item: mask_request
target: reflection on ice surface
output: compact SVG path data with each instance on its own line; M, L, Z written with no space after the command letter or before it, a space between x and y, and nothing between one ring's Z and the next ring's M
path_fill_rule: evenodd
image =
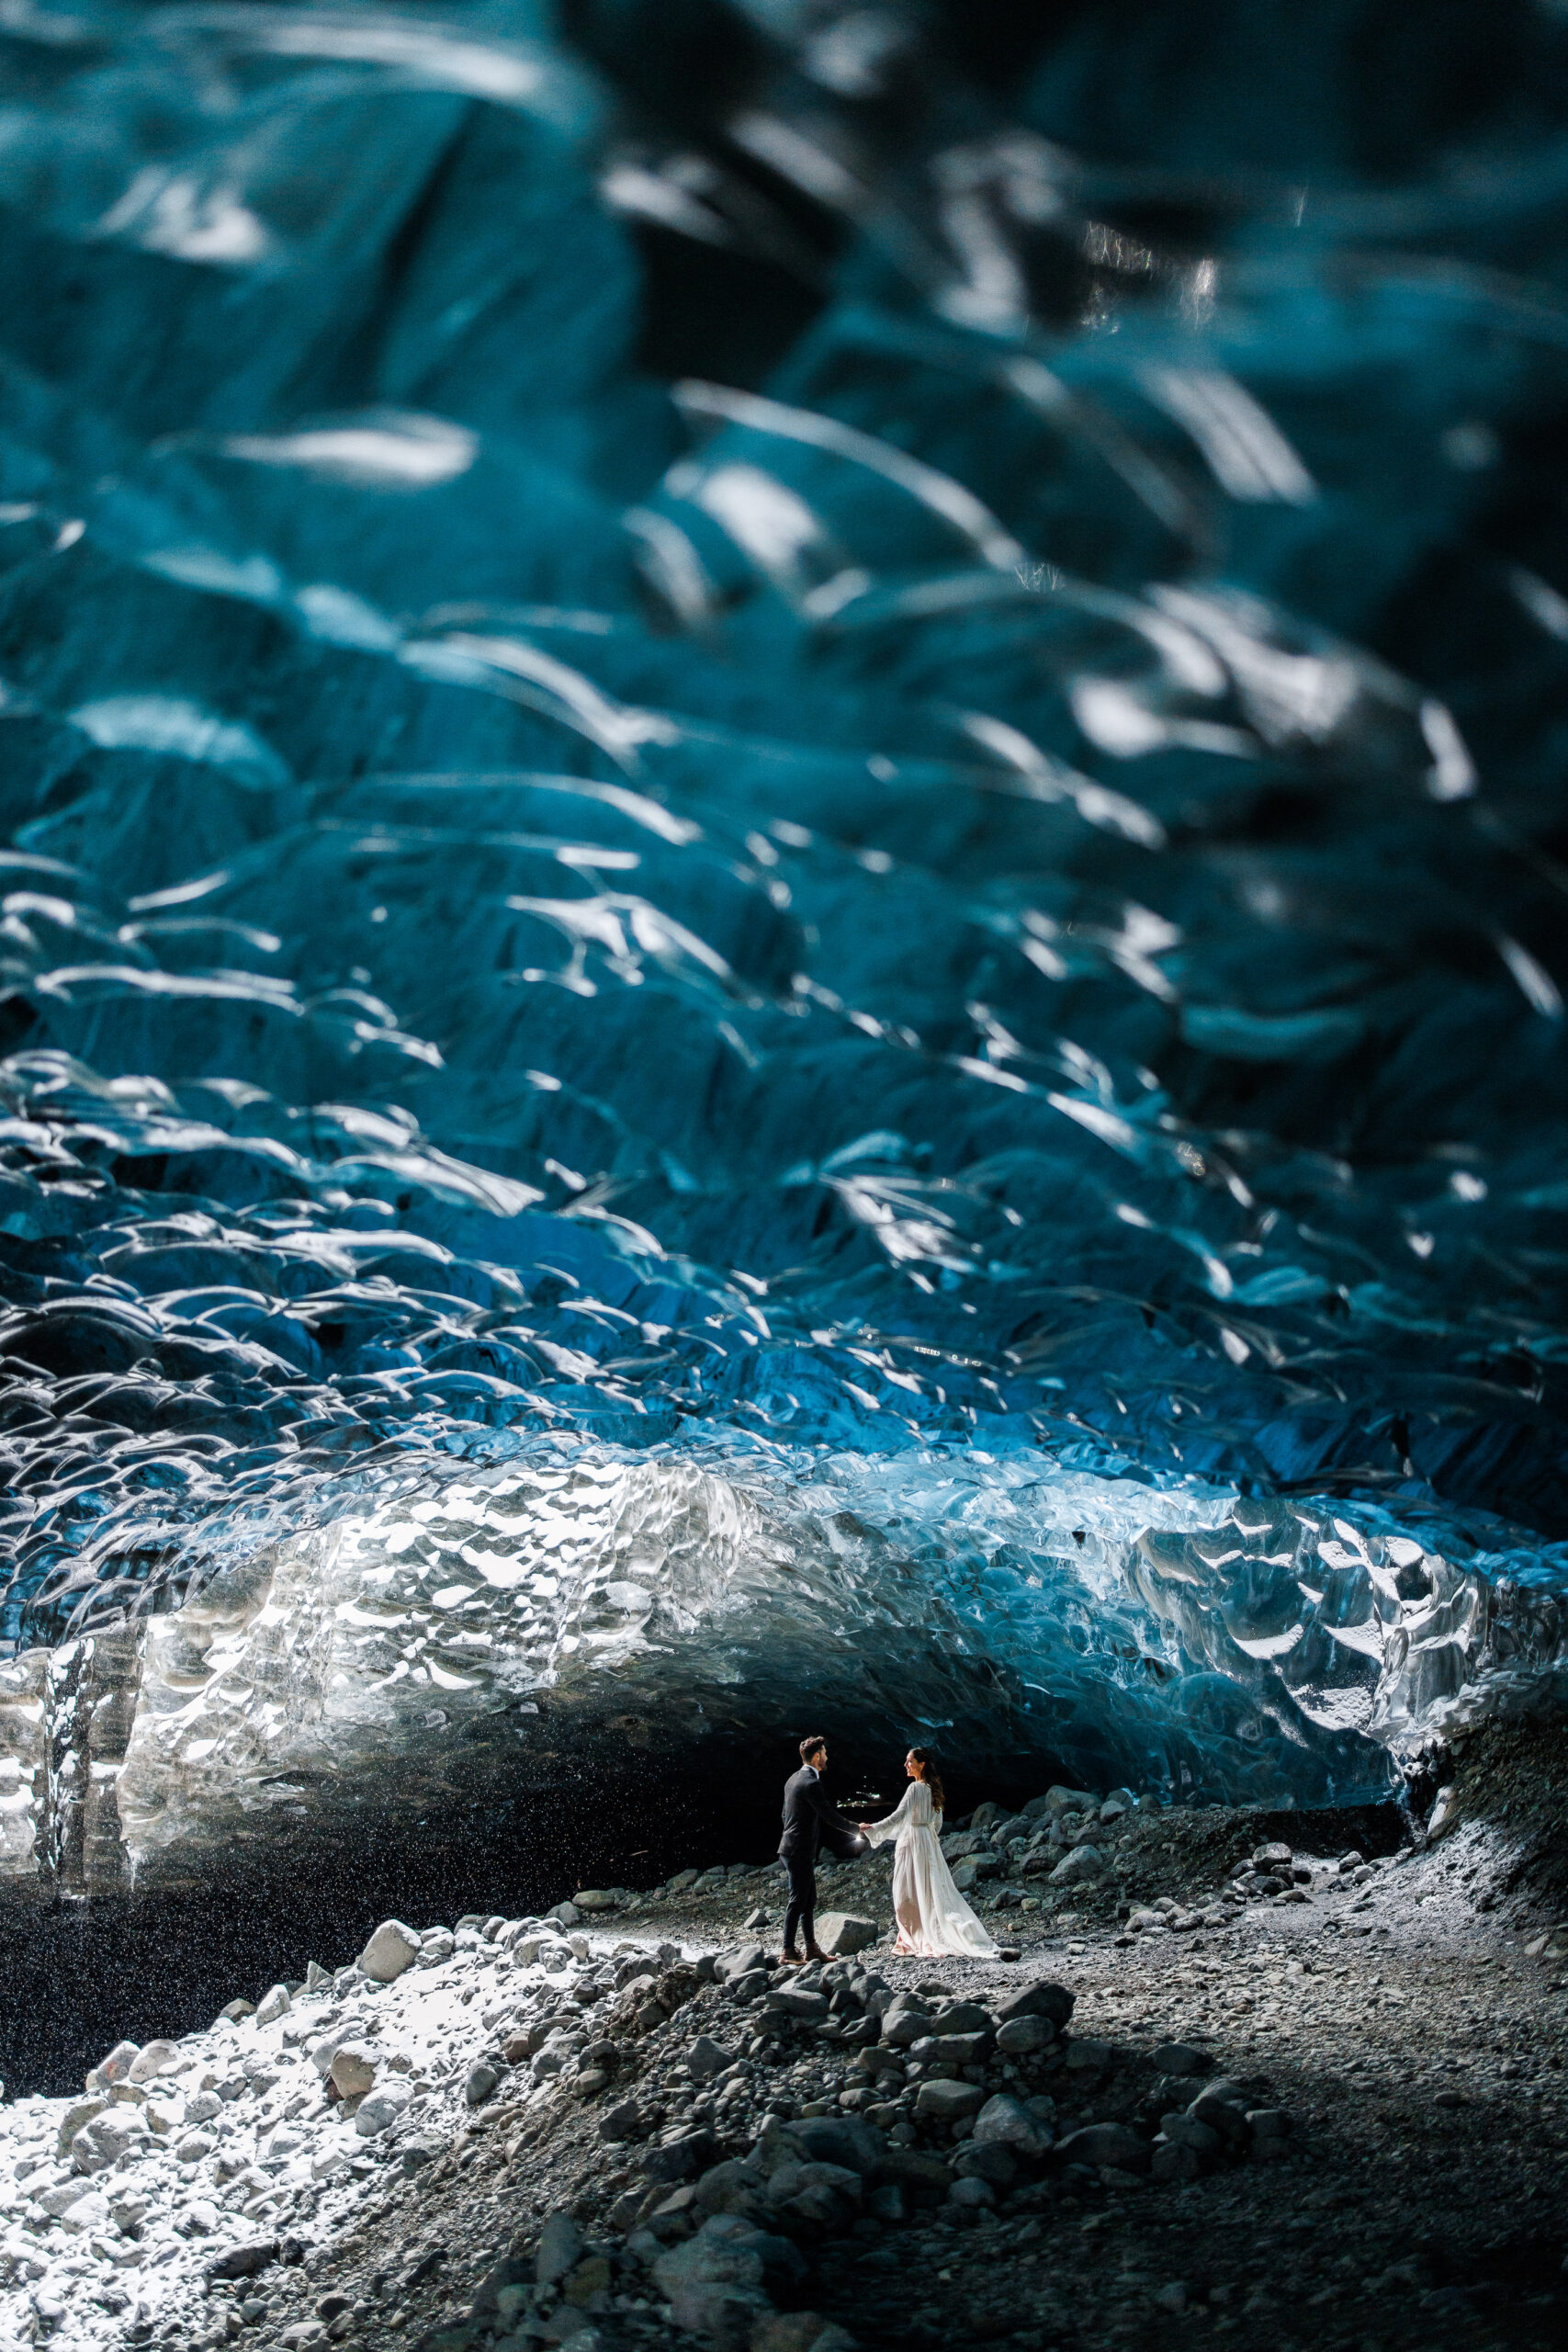
M938 1739L966 1764L1016 1780L1059 1759L1090 1786L1132 1781L1177 1801L1348 1802L1386 1792L1401 1752L1509 1675L1536 1676L1564 1659L1562 1611L1523 1558L1442 1558L1365 1508L1327 1510L1062 1471L1040 1455L719 1455L538 1442L487 1466L383 1472L343 1481L330 1518L305 1532L252 1531L183 1607L119 1634L88 1635L0 1669L11 1788L5 1866L23 1877L74 1853L88 1886L152 1882L262 1831L288 1845L321 1815L419 1815L459 1789L468 1800L564 1751L659 1755L715 1735L746 1738L808 1704L861 1740Z
M1453 175L1448 117L1409 75L1376 158L1295 121L1296 162L1232 149L1289 96L1189 127L1135 41L1111 77L1142 130L1103 119L1089 22L998 83L922 15L722 10L723 90L695 63L680 103L638 79L644 25L594 62L511 0L440 22L376 8L13 12L0 68L0 1543L17 1758L99 1690L104 1772L60 1800L0 1795L19 1867L78 1834L111 1871L330 1752L454 1754L458 1718L491 1724L461 1756L499 1772L517 1707L758 1717L836 1682L900 1736L908 1708L974 1758L1044 1752L1182 1791L1316 1797L1365 1790L1455 1700L1558 1656L1565 1484L1560 766L1568 571L1536 479L1563 395L1559 121L1562 30L1542 21L1474 91L1515 90L1510 170ZM576 1529L570 1575L535 1566L558 1521Z

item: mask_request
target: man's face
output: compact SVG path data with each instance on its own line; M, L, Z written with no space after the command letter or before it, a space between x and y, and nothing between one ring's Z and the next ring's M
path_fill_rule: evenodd
M809 1766L819 1772L825 1770L828 1760L828 1752L826 1745L811 1752L807 1760Z

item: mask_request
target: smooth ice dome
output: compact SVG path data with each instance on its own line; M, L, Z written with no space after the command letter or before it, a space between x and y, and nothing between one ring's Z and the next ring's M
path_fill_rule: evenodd
M636 77L640 34L589 56L508 0L440 22L366 8L19 14L6 35L0 362L0 1870L78 1889L151 1885L264 1829L285 1850L359 1797L390 1811L507 1788L547 1740L617 1768L660 1739L771 1735L807 1693L868 1740L931 1736L958 1763L1285 1804L1372 1793L1451 1712L1545 1686L1564 1662L1563 1046L1558 721L1568 674L1568 574L1529 469L1561 416L1564 359L1519 287L1562 275L1554 125L1508 115L1515 167L1467 207L1425 81L1359 147L1294 114L1268 155L1213 95L1111 119L1089 25L1010 87L965 85L922 18L876 61L773 8L734 15L734 81L667 102ZM1516 60L1521 89L1555 86L1545 14ZM1490 153L1492 79L1476 76L1464 154ZM1165 213L1119 156L1175 173ZM745 269L747 300L714 295L715 254Z

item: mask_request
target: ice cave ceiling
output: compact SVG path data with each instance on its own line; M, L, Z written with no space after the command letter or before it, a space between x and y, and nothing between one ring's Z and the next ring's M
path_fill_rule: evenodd
M1043 1758L1183 1795L1313 1802L1375 1792L1448 1713L1562 1668L1568 1522L1564 1435L1568 240L1568 18L1553 8L1039 9L746 4L113 7L19 6L0 23L0 1871L97 1883L399 1759L413 1786L525 1769L542 1716L654 1739L821 1713L998 1767Z

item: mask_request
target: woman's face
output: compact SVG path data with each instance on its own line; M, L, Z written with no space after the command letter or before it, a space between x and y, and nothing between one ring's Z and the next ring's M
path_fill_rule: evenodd
M919 1765L912 1750L906 1757L905 1768L907 1776L911 1779L920 1779Z

